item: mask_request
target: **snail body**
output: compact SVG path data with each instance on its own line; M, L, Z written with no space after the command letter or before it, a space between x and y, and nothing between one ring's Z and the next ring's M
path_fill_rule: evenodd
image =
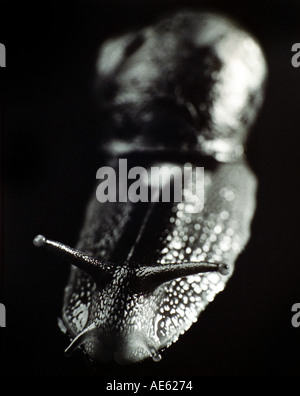
M105 41L100 50L97 65L97 96L99 112L104 120L101 138L102 149L109 155L108 166L119 176L118 160L126 158L129 168L141 166L148 171L153 167L184 170L185 165L204 167L204 204L201 211L196 209L197 197L194 204L189 198L194 185L185 186L181 202L159 200L160 188L150 182L146 187L158 190L158 199L153 202L109 201L100 203L95 193L89 202L84 223L75 249L38 235L34 240L35 246L44 246L72 262L71 273L65 292L60 326L73 339L66 353L81 347L92 360L102 362L113 359L121 364L137 362L149 357L156 361L160 360L162 350L168 347L196 321L209 302L222 290L233 273L236 260L246 245L250 235L250 225L255 210L256 178L247 164L244 151L247 136L263 100L263 89L266 76L266 65L261 49L253 37L229 20L216 14L184 11L172 15L151 26ZM118 189L123 188L121 179Z

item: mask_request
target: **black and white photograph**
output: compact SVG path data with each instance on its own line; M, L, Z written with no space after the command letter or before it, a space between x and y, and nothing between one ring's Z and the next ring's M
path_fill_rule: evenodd
M1 182L0 340L1 376L100 376L100 391L199 391L201 376L299 376L300 329L299 185L300 6L297 1L175 0L78 0L57 2L3 1L0 5L0 104Z

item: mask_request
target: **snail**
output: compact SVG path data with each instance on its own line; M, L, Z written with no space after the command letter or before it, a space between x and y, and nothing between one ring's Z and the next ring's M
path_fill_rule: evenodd
M85 220L75 249L40 235L35 237L34 245L47 248L71 263L71 273L65 290L60 328L72 338L66 354L81 348L92 361L104 363L112 359L121 364L135 363L150 357L155 361L161 360L161 352L172 344L197 321L200 314L219 292L223 290L234 271L235 262L249 240L251 222L254 214L257 180L247 163L245 148L247 137L262 104L267 73L267 65L260 45L248 32L226 17L214 13L184 10L171 14L148 26L105 41L101 46L97 60L96 96L97 106L103 123L99 139L102 149L109 156L108 165L119 175L117 164L120 158L127 160L130 166L142 165L147 171L154 166L169 168L173 166L183 169L186 164L204 167L204 205L201 211L193 210L194 203L188 200L192 184L184 190L182 201L156 202L99 202L94 193L88 205ZM158 188L150 183L147 188Z

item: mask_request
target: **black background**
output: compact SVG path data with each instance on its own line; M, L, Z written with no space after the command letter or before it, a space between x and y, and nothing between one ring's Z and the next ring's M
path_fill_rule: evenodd
M2 171L1 288L0 302L5 303L7 311L7 327L0 330L2 373L13 375L139 375L178 376L229 375L299 375L300 329L291 326L291 306L300 300L299 219L299 120L300 70L291 66L291 46L300 40L300 11L296 1L273 2L269 1L111 1L89 1L25 3L1 2L0 42L6 45L8 67L0 69L1 85L1 145ZM67 360L62 353L69 341L58 329L56 319L60 313L63 291L69 272L68 267L60 267L53 256L33 247L32 240L38 232L74 247L82 222L85 205L93 190L96 171L102 164L97 152L98 121L93 110L93 82L96 56L101 40L152 21L163 12L181 5L207 6L208 3L238 20L258 38L264 49L269 67L269 77L265 103L252 133L248 148L249 160L259 179L257 209L252 228L252 236L246 250L238 259L236 269L224 292L220 293L199 318L198 322L170 348L164 352L162 361L156 364L150 360L133 366L120 366L114 363L92 368L79 351Z

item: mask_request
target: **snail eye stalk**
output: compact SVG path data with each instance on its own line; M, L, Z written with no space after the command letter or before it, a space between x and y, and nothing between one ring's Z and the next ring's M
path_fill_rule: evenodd
M112 275L112 268L106 263L93 258L78 250L72 248L60 242L55 241L47 239L42 235L38 235L33 239L33 244L37 247L44 247L49 250L53 252L65 260L70 262L71 264L84 271L92 276L97 280L101 279L103 283L103 281L107 282L111 279Z
M164 283L178 278L201 273L218 272L222 275L227 276L230 272L230 265L222 263L198 262L188 262L186 263L172 263L154 266L147 266L138 268L136 272L137 280L137 287L143 291L156 288Z

